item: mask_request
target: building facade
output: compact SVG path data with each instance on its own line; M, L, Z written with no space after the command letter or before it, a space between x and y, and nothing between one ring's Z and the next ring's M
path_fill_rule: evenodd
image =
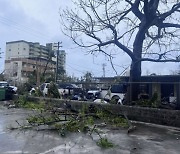
M38 43L29 42L22 40L19 41L7 42L6 45L5 70L5 75L7 79L13 81L15 84L27 82L30 78L34 77L37 81L40 80L40 76L45 74L47 75L54 76L57 64L57 58L53 56L54 54L53 48L53 44L51 43L46 44L46 46L41 45ZM65 59L63 56L63 60L59 59L59 63L61 63L57 66L60 66L63 61L63 68L65 68Z

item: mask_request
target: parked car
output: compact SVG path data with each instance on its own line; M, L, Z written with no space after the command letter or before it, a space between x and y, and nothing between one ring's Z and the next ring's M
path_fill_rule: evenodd
M73 89L77 87L76 86L72 84L63 83L59 83L58 85L57 83L58 90L60 94L64 96L67 95L72 95L73 93Z
M78 100L78 101L82 100L81 96L79 95L73 95L71 99L72 100Z
M8 86L9 86L8 82L4 81L0 81L0 88L4 88Z
M72 84L61 83L57 84L56 84L58 91L60 95L65 97L69 95L77 95L77 93L76 93L79 89L76 85ZM48 92L48 90L50 83L44 83L40 85L40 91L42 92L43 96L47 96Z
M100 98L96 99L92 102L96 103L100 103L107 104L108 102L102 99L98 99Z
M100 97L105 100L112 103L118 103L116 104L121 103L122 103L123 100L126 92L127 92L127 85L123 84L114 84L113 86L112 84L108 90L102 90L101 93Z
M19 89L15 86L8 86L11 87L15 94L17 91Z
M47 96L48 92L48 90L50 83L44 83L40 85L40 91L42 92L43 96ZM32 88L32 90L33 90L33 89Z
M94 100L100 97L100 91L98 90L89 90L87 93L86 98L90 100Z
M0 88L7 88L8 87L12 89L13 93L16 93L18 88L15 86L8 85L10 84L6 81L0 81Z

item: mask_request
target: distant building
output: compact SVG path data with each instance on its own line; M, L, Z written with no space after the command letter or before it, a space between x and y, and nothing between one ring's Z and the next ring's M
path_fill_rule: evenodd
M5 75L7 79L12 81L15 83L23 83L27 82L32 76L33 78L36 73L36 80L38 80L46 68L46 75L48 74L52 76L53 75L54 77L55 73L54 75L56 68L56 62L57 58L51 56L54 54L53 48L53 44L51 43L46 44L46 46L41 45L38 43L29 42L22 40L19 41L7 42L6 45L5 69ZM63 69L65 66L65 59L63 59ZM59 64L61 62L62 64L62 60L59 60Z

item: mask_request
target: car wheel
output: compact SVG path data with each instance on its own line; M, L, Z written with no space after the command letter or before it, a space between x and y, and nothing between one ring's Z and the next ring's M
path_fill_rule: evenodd
M118 104L118 100L121 98L118 96L113 96L110 102L110 104Z

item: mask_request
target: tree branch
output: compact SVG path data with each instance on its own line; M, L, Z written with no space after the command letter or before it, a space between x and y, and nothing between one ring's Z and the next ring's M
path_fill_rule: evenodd
M143 13L141 13L139 9L140 1L142 0L135 0L135 2L133 3L129 0L124 0L127 2L132 6L132 12L134 13L136 17L138 17L139 20L142 20L143 16L144 16Z
M158 20L162 22L163 21L172 14L173 14L176 10L177 12L180 7L180 2L179 2L174 5L173 6L171 10L164 13L160 15L159 16L158 18L160 19Z
M163 28L170 28L168 27L175 28L180 28L180 24L167 23L164 23L160 24L160 27Z
M156 59L147 58L143 58L140 60L138 61L144 61L157 62L161 62L159 63L164 62L180 62L180 60L176 59L162 59L164 60Z

